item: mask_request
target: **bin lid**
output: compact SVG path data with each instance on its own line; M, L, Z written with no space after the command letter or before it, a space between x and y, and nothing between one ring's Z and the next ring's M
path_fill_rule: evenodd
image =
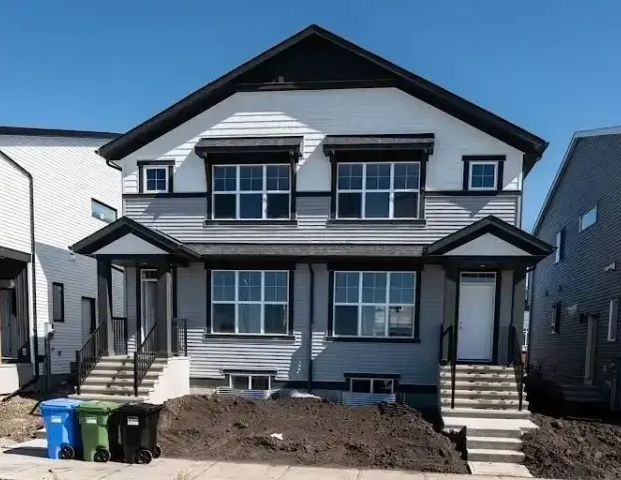
M41 402L40 407L45 408L59 408L72 409L76 407L82 403L82 401L74 399L64 398L55 398L57 399L52 399Z
M84 413L97 414L108 414L119 407L118 403L106 401L86 401L81 403L77 406L78 412Z
M163 407L163 405L159 405L145 402L146 403L128 403L124 404L117 409L117 412L130 415L138 415L152 413L161 410Z

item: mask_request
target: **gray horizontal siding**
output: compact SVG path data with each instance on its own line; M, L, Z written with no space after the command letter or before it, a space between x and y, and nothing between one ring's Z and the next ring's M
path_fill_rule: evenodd
M556 265L553 254L538 264L531 279L533 287L530 326L530 364L551 380L581 382L584 377L588 321L581 321L581 314L598 314L595 382L605 391L612 378L610 364L618 363L621 356L621 331L618 326L617 342L607 342L609 300L621 297L621 215L619 209L621 194L619 183L621 148L621 135L606 135L578 139L561 181L552 197L538 232L538 237L554 245L556 233L565 227L565 258ZM578 228L580 215L592 208L598 204L598 222L580 233ZM561 302L560 332L556 334L551 332L552 309L555 302ZM616 262L616 269L606 271L606 267Z
M514 195L500 195L487 197L462 196L430 196L425 199L426 226L389 225L328 225L330 210L330 197L301 197L297 199L298 226L249 226L230 226L204 225L206 214L206 198L149 198L133 197L124 199L124 211L126 215L150 227L157 228L184 242L194 243L215 242L246 243L250 239L257 243L353 242L358 243L406 243L429 244L488 215L493 215L512 224L517 224L519 197Z

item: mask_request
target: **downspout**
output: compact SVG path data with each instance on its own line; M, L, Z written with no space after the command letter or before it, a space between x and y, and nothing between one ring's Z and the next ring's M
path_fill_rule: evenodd
M308 263L309 270L310 274L310 283L309 320L308 336L309 340L308 373L308 387L309 393L312 391L313 385L313 338L314 310L314 286L315 280L313 267L311 263Z
M111 160L106 159L106 165L116 170L121 171L122 171L122 168L117 165L111 162L114 162ZM99 153L99 151L95 152L98 153Z
M40 375L39 368L38 337L37 326L38 326L37 317L36 276L36 259L35 226L34 199L34 183L32 175L23 167L0 149L0 156L13 165L27 177L29 182L30 229L31 233L30 237L31 249L31 285L32 293L33 341L35 372L35 376L34 381L38 380Z

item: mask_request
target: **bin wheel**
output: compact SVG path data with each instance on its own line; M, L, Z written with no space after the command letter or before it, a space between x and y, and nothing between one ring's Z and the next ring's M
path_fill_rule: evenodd
M153 457L152 453L149 450L145 449L141 449L137 451L135 458L137 464L148 464L152 461Z
M75 458L75 452L74 448L70 445L63 445L60 450L59 453L59 458L61 459L65 459L69 460Z
M156 459L160 457L162 452L161 447L158 445L156 445L153 450L152 453L153 458L157 458Z
M109 461L111 456L109 450L105 448L101 447L97 448L94 454L93 459L95 462L100 462L104 463Z

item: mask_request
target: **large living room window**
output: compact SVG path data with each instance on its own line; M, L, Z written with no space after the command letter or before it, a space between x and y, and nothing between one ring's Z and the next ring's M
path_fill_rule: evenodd
M414 326L417 272L371 272L337 271L334 275L333 330L334 336L355 337L373 337L412 338L414 334Z
M287 164L265 164L261 165L213 165L213 191L212 195L214 219L251 220L274 219L289 219L291 215L290 207L291 183L290 175L291 167Z
M365 163L339 163L337 169L337 218L342 219L417 219L419 215L420 173L420 162L397 162Z
M212 311L212 333L231 334L251 334L286 335L288 331L289 287L289 271L261 271L213 270L212 275L211 307Z

